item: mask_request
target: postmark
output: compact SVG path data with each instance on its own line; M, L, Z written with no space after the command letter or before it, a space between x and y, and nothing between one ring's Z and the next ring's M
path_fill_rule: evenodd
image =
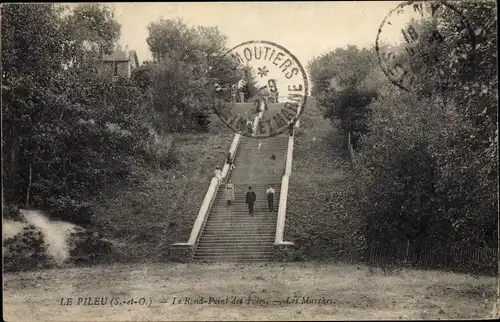
M375 46L379 63L383 72L394 85L406 91L411 91L420 74L415 67L415 60L424 61L431 65L436 74L439 73L444 74L441 67L449 64L449 60L435 57L424 57L421 50L422 46L431 47L427 52L449 51L451 59L460 59L473 60L475 46L475 38L471 26L462 13L452 4L442 1L405 1L389 12L381 24L378 30ZM447 25L441 17L452 16L457 25L453 26ZM449 75L438 75L436 79L445 80ZM394 43L394 34L399 34L399 41ZM435 83L436 87L447 85L442 83ZM452 48L447 48L451 43L457 44Z
M241 75L252 72L251 77L243 78L224 84L219 84L214 99L214 111L225 124L236 132L248 137L265 138L276 136L288 130L291 124L295 124L302 114L307 101L308 83L306 72L295 56L288 50L282 46L270 41L261 40L244 42L227 51L216 67L222 69L234 71L241 71ZM249 95L249 90L244 90L249 78L251 79L254 92Z

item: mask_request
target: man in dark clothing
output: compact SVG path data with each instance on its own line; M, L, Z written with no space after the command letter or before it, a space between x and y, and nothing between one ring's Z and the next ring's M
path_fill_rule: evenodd
M235 167L232 156L231 152L228 152L226 160L226 163L228 163L230 171L232 171L236 168Z
M254 215L253 211L253 207L256 200L256 195L254 191L252 191L252 187L250 185L246 194L246 201L245 201L248 206L249 210L249 214L252 216Z
M294 123L290 123L289 126L289 136L293 136L294 134L294 125L295 125Z

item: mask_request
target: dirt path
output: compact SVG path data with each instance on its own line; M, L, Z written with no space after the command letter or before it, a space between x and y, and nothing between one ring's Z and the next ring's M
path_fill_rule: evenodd
M412 271L402 272L397 275L386 276L381 272L369 273L366 267L331 264L295 264L247 265L228 264L212 265L158 264L153 265L113 266L57 270L10 274L4 275L4 318L8 321L22 320L77 321L216 320L284 320L425 319L489 318L496 292L496 279L488 277L474 278L463 275L429 271ZM75 305L79 298L107 298L107 305ZM202 297L206 301L217 299L223 301L228 298L229 303L184 304L186 296L193 301ZM120 303L131 298L145 298L146 304L117 304L117 297ZM60 305L61 299L66 302L69 297L73 298L73 305ZM249 295L252 300L259 299L264 303L247 303ZM324 303L301 303L321 298ZM272 303L289 298L289 304ZM231 304L232 299L241 299L241 304ZM174 298L184 303L172 304Z

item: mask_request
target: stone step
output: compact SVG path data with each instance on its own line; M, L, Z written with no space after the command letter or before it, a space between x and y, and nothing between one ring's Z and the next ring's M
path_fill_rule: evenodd
M223 219L219 218L208 219L205 225L252 225L256 224L263 225L275 226L276 224L276 219L262 219L258 221L252 221L250 216L246 216L241 218L233 218L235 217Z
M210 228L203 231L203 235L200 237L200 241L206 238L213 238L237 240L269 240L274 239L276 233L275 228L266 228L268 227L247 229L239 228L227 228L224 227L220 228Z
M231 218L227 217L212 217L208 219L205 223L205 225L259 225L263 225L275 227L276 225L276 219L272 220L262 219L256 219L257 215L256 214L253 218L247 214L238 218L232 217Z
M252 230L238 229L211 229L209 230L205 230L204 232L205 236L226 236L230 235L234 236L249 235L257 236L255 235L262 236L267 236L265 237L275 236L275 230L273 229L256 229Z
M209 214L207 222L212 220L217 221L225 222L226 221L235 221L233 222L245 221L249 223L249 224L261 222L276 222L277 216L277 211L271 212L268 211L267 207L260 211L254 206L254 216L249 215L246 205L245 208L240 211L221 211L217 212L213 211Z
M235 187L235 191L241 193L246 193L248 190L248 186L250 185L252 185L252 187L252 191L261 191L265 192L269 187L271 184L276 191L276 188L281 186L281 178L278 180L272 181L268 180L268 182L264 183L253 183L253 186L251 182L253 181L248 178L244 178L247 180L236 183L234 181L232 182ZM225 192L225 185L220 185L218 191L222 191ZM263 178L256 178L259 180L267 180L266 178L262 179ZM274 179L278 179L277 175Z
M223 217L219 214L214 214L208 218L205 224L216 225L243 225L241 224L250 225L276 225L276 218L256 218L257 214L253 217L247 213L240 216L227 216Z
M253 191L255 185L260 184L265 185L267 190L268 185L271 184L275 190L278 185L281 185L281 180L284 174L284 170L283 173L278 175L275 179L279 179L277 183L277 180L257 179L249 179L248 176L244 175L234 175L236 176L231 175L230 178L232 180L233 184L240 184L245 186L245 194L249 186L251 186Z
M248 213L248 205L242 202L238 204L233 203L228 207L226 202L222 202L218 203L214 202L213 207L211 213L222 213L230 215L233 214L238 214ZM270 212L268 208L267 202L257 202L253 206L254 211L258 211L260 213L267 213L270 217L273 213L277 213L278 205L274 203L274 211ZM223 207L231 208L229 209L224 209Z
M200 241L209 241L213 239L216 240L239 241L245 242L248 241L274 241L275 237L275 233L273 232L274 233L258 234L235 235L231 234L213 234L201 236Z
M205 229L217 229L221 228L228 229L234 229L245 228L249 230L260 229L275 229L276 227L276 222L261 222L249 223L244 221L242 222L228 222L222 223L218 222L216 223L212 223L207 221L205 224Z
M270 244L274 244L275 236L266 236L266 238L257 239L241 238L234 238L227 236L206 236L206 238L201 237L199 243L203 245L206 244L210 245L217 244L259 244L264 244L262 245Z
M206 257L194 257L193 260L194 261L198 263L216 263L220 262L229 263L251 263L270 262L274 260L275 259L271 256L262 257L256 258L213 258L210 256Z
M246 206L244 210L229 212L230 211L220 212L211 212L209 216L207 221L213 220L217 219L222 221L233 220L248 220L249 224L252 222L269 221L273 218L276 220L277 216L276 217L277 211L272 212L272 213L268 211L267 207L260 209L254 206L254 216L252 217L249 212Z
M245 191L241 191L240 189L236 189L234 194L235 196L235 200L239 198L244 200L248 191L248 186L252 186L252 191L255 192L256 196L259 197L259 196L263 198L267 201L267 195L266 191L268 188L268 184L266 184L266 189L261 188L254 190L252 183L247 183ZM216 198L220 198L221 199L226 197L226 193L225 189L220 189L217 193L217 194ZM280 195L280 191L276 189L276 185L271 184L275 191L274 195L274 199L275 198Z
M205 247L210 247L220 245L250 245L261 246L265 246L269 245L272 246L274 245L274 241L270 241L252 240L247 241L243 240L226 240L220 239L222 240L214 241L210 241L202 240L198 243L198 247L207 246Z
M239 218L244 219L242 218L247 218L250 220L258 221L264 218L276 218L277 211L277 207L275 207L273 212L268 212L267 205L259 207L254 204L254 214L253 218L249 213L247 205L241 207L238 211L238 209L232 211L228 210L224 210L224 212L220 211L217 212L213 209L208 218L210 221L210 218L220 218L224 219Z
M245 196L239 196L235 195L235 199L231 201L231 205L227 205L227 201L225 197L214 200L212 205L215 209L215 207L223 208L225 209L218 209L221 211L231 211L238 210L242 211L243 207L247 209L247 205L245 202ZM262 196L256 195L257 198L254 203L254 209L257 207L264 207L267 209L268 205L268 201L266 196ZM277 208L279 199L275 194L274 199L274 208Z
M263 246L262 245L252 246L254 245L242 247L243 246L239 245L234 246L233 244L225 244L218 246L201 246L197 248L195 254L200 255L211 253L217 253L236 254L241 253L239 254L248 253L269 253L273 252L273 245Z
M224 227L215 227L204 228L203 233L207 236L211 234L218 233L223 233L226 235L238 236L242 234L247 234L248 236L252 235L260 235L264 234L268 235L274 235L276 227L259 227L249 226L240 228Z
M262 252L262 253L257 252L253 252L248 254L245 254L242 252L226 253L222 252L212 253L200 253L195 255L194 257L197 258L201 258L205 257L206 258L208 257L212 259L263 259L272 258L274 255L274 253L270 251L266 252Z
M258 225L237 225L239 226L233 225L213 225L209 226L205 226L204 233L219 232L225 232L233 234L238 234L247 232L250 233L254 232L255 233L265 233L269 232L271 233L276 230L276 226L266 225L262 226Z
M267 256L273 256L273 252L271 250L259 251L254 251L242 252L239 250L234 249L236 250L230 251L221 250L209 251L197 251L194 256L201 257L202 255L206 255L218 257L232 257L230 256L244 258L262 256L262 257Z

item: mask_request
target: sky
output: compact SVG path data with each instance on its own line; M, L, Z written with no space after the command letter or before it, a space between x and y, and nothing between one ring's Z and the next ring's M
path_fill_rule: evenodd
M338 47L345 47L350 44L360 47L373 47L380 24L393 8L400 3L396 1L340 1L338 2L252 2L154 3L106 3L114 8L117 20L122 26L120 44L130 50L136 50L140 62L151 59L151 54L146 43L148 23L161 19L181 18L188 25L218 26L219 30L228 36L228 44L230 48L249 40L267 40L283 46L296 56L305 69L309 61L315 57ZM400 38L400 30L387 28L384 32L384 38Z

